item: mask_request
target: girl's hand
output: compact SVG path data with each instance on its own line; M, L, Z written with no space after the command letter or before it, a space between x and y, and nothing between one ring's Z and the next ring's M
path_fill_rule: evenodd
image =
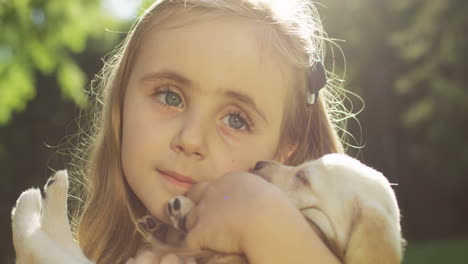
M186 226L188 230L185 243L188 249L207 249L227 253L243 253L251 264L264 263L272 264L281 263L311 263L315 261L319 263L339 263L313 230L299 211L282 191L274 185L255 175L247 173L230 173L208 184L203 185L204 191L197 190L197 185L186 195L197 204L186 218Z
M191 191L187 196L198 204L187 217L186 224L188 232L186 238L186 247L193 249L208 249L228 253L245 253L255 231L260 225L268 229L277 230L275 219L276 212L281 213L283 207L293 207L286 195L275 186L255 175L247 173L229 173L214 181L204 185L202 191L198 190ZM195 189L200 187L195 185Z
M138 253L136 257L128 259L125 264L196 264L195 260L191 258L186 258L186 259L176 256L178 255L172 254L168 254L164 256L158 255L158 254L151 251L146 250Z

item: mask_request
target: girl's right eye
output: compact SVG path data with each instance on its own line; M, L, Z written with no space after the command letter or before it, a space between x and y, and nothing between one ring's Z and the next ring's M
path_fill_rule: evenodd
M166 91L161 91L156 93L156 96L158 100L164 104L169 105L167 106L179 107L179 108L183 106L182 100L178 93L168 90L164 90Z

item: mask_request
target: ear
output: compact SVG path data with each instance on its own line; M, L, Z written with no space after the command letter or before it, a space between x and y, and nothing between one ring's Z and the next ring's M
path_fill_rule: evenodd
M305 217L323 241L335 256L342 262L344 252L343 249L340 249L337 239L338 239L335 228L331 220L328 215L318 208L313 207L301 210L301 212Z
M348 245L346 250L344 263L356 263L369 264L373 263L390 264L400 264L402 260L402 238L398 227L399 223L394 223L392 218L387 215L381 208L358 208L359 212L355 216L351 229Z

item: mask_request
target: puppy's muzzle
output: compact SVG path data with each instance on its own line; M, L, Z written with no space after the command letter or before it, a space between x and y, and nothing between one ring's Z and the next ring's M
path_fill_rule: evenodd
M254 172L260 170L265 167L269 165L267 164L271 163L267 161L259 161L255 164L254 171Z
M271 168L273 168L275 164L275 162L273 161L258 161L255 165L254 170L251 172L261 177L266 180L266 181L271 182L271 178L269 174L270 174Z

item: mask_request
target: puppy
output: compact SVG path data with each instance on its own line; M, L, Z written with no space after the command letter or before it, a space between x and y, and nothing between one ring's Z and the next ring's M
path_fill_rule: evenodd
M257 163L253 173L275 185L287 194L290 199L321 237L324 242L340 261L347 264L394 264L401 263L403 240L401 234L399 209L395 195L387 179L379 172L346 155L338 154L329 154L319 159L305 163L296 167L289 167L273 161L262 161ZM247 263L245 257L237 255L228 255L205 251L201 252L194 252L161 244L154 233L159 232L162 225L147 225L155 220L150 216L146 216L138 221L139 230L154 248L183 255L196 257L198 263L219 263L240 264ZM185 218L196 204L185 196L179 196L169 201L167 212L177 230L185 231Z
M86 258L78 244L74 241L67 215L67 204L68 176L67 171L59 171L49 178L44 188L43 194L39 189L32 188L23 192L18 199L15 206L12 211L12 220L13 242L16 252L16 264L93 264L90 260Z
M339 154L329 154L317 160L305 163L297 167L287 167L275 162L262 162L256 165L256 174L282 189L310 223L322 234L322 238L336 256L343 262L347 264L357 264L374 263L389 264L400 263L402 259L402 242L399 211L395 194L388 181L381 173L348 156Z

